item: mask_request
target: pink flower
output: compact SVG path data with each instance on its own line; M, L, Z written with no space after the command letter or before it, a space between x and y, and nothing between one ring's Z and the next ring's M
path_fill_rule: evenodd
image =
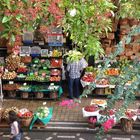
M75 107L79 105L73 101L75 100L70 99L72 100L64 100L59 103L59 106L68 107L70 109Z
M18 46L14 46L14 48L12 50L14 54L18 55L20 51L20 47Z
M115 123L114 119L108 119L107 121L102 124L103 129L104 127L105 132L107 132L109 130L113 127Z
M115 110L111 110L113 109L109 110L109 115L111 116L115 114Z
M95 124L97 121L96 117L89 117L89 122Z

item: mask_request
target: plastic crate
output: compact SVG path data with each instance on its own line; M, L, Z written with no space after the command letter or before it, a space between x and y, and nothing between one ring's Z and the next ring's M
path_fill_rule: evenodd
M63 34L48 34L48 45L51 46L62 46L63 44Z
M62 27L50 27L47 33L50 34L62 34Z
M23 33L23 42L27 44L32 44L33 42L34 36L33 32L29 32L27 31Z
M44 57L48 57L48 49L41 49L41 56Z
M35 46L31 48L31 56L39 56L41 53L41 48L39 46Z
M0 57L0 64L4 64L5 62L4 61L4 57Z
M29 56L31 52L31 50L30 46L21 46L20 49L20 56Z

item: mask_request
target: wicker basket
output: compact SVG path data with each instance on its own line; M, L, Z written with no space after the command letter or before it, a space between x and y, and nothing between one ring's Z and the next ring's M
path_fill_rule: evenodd
M19 85L17 84L4 84L3 86L3 90L14 91L12 90L17 90L19 87Z
M57 92L50 92L50 97L51 99L55 99L58 98Z
M29 127L33 117L28 117L30 118L20 118L21 120L21 125L27 127Z
M8 97L13 98L17 97L16 96L16 91L8 91Z
M21 98L27 99L29 97L29 93L27 92L22 92L21 94Z
M35 92L35 97L39 99L43 98L44 96L45 95L41 92L37 92L36 94Z
M25 56L21 57L21 62L26 63L31 63L32 59L32 57L30 56Z
M122 118L121 121L121 125L122 131L127 132L132 132L133 128L133 120L131 119Z
M0 109L0 124L1 122L3 113L3 109L1 107Z

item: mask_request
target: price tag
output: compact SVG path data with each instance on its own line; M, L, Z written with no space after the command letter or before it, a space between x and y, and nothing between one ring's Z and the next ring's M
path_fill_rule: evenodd
M33 76L35 74L31 73L30 72L30 76Z
M14 81L9 81L9 84L14 84Z
M28 84L26 83L22 84L25 86Z
M41 41L40 40L39 45L44 45L44 43L45 42Z

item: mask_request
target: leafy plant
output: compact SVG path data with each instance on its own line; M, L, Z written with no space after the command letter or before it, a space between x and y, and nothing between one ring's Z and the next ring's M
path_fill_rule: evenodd
M125 18L135 18L139 19L140 17L140 8L139 4L140 6L140 1L138 0L119 0L118 3L118 12L117 13L118 17Z
M67 63L70 63L78 61L84 56L82 53L76 50L70 50L69 52L64 55L64 58L66 56Z
M111 80L114 80L115 88L113 94L108 96L108 101L107 108L109 109L113 109L115 104L119 99L123 99L123 102L121 108L117 111L115 115L117 119L117 123L120 119L120 118L128 107L135 99L135 94L133 94L139 90L138 87L140 83L140 75L139 71L140 67L139 62L136 58L135 62L134 60L131 65L124 65L123 69L123 73L121 73L121 75L117 77L110 77ZM129 43L130 43L130 39L133 35L137 35L140 34L140 26L133 28L132 30L127 36L123 38L123 40L118 43L116 47L117 48L115 53L110 55L109 57L105 59L104 64L98 73L96 77L97 80L101 78L104 72L108 67L108 65L111 61L112 60L123 51L123 47L126 42ZM93 84L89 85L88 89L84 90L83 94L80 96L82 97L86 96L91 93L91 92L95 87L95 83L91 83ZM104 132L104 128L102 126L99 132L98 139L102 139L101 136ZM125 85L129 82L127 81L131 81L131 84L128 86ZM105 122L109 119L106 118L107 119L101 121Z

